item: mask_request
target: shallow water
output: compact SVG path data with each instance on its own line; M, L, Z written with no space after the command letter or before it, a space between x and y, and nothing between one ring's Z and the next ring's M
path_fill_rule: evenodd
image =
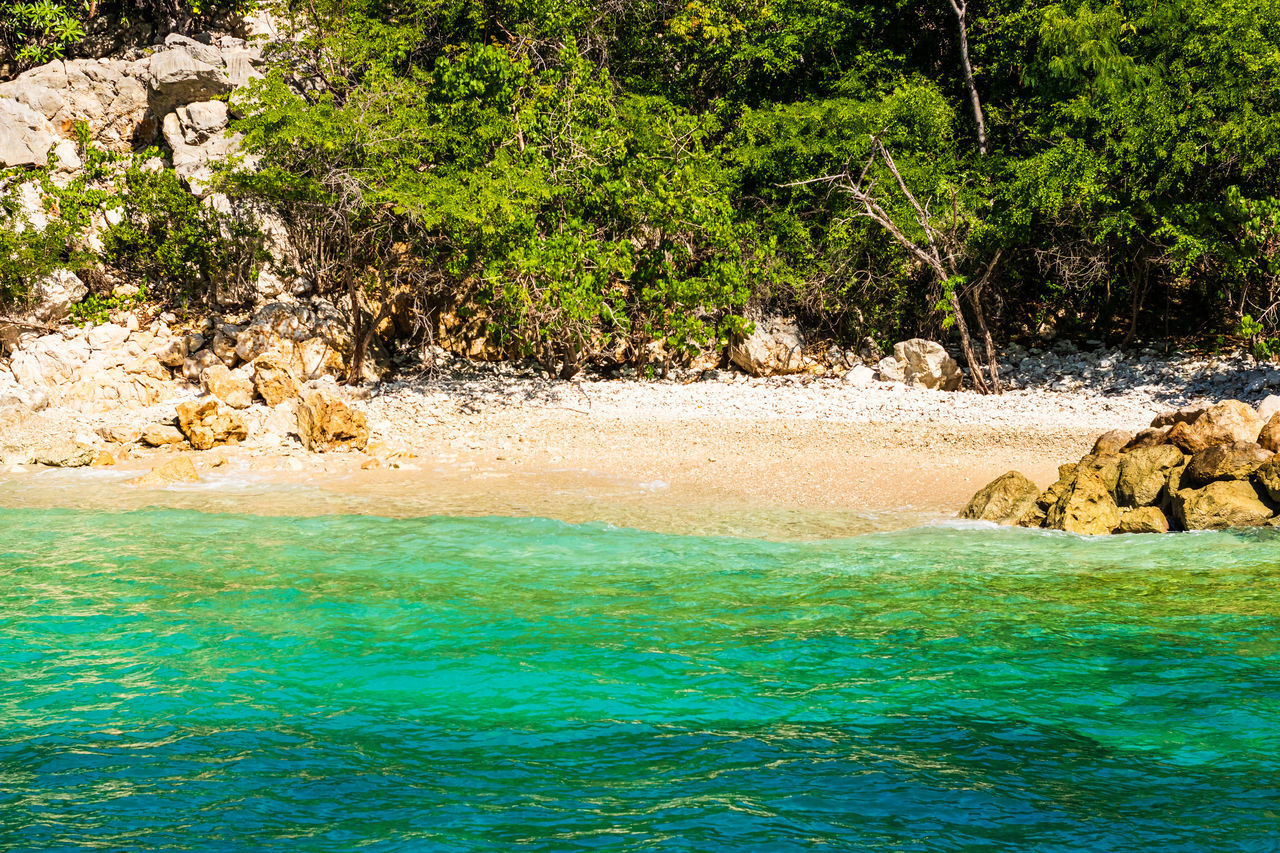
M160 510L113 513L51 509L0 509L0 849L9 850L761 850L1280 850L1280 538L1264 533L1086 539L1035 532L942 526L807 543L682 536L518 518L270 517Z

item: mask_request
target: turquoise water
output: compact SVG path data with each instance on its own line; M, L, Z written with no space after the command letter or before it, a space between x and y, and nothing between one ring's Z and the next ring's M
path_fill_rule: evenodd
M531 519L268 518L171 511L0 510L0 850L34 850L902 850L1280 851L1280 538L1260 533L1083 539L1023 531L934 527L809 544L684 537Z

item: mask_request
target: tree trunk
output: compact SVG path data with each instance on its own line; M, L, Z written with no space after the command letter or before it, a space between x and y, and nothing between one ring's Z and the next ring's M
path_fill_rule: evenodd
M364 331L363 318L355 275L349 266L344 266L344 277L351 308L351 327L353 343L353 351L346 381L347 385L357 385L363 380L363 365L367 342Z
M960 334L963 351L969 366L971 381L976 392L983 394L991 393L983 376L981 367L975 355L967 324L964 318L961 304L957 293L954 288L949 291L948 299L954 314L956 326Z
M958 3L954 0L949 0L957 18L958 24L962 67L976 123L979 151L982 156L986 156L988 152L984 118L978 91L975 82L969 54L966 17L967 9L967 3Z

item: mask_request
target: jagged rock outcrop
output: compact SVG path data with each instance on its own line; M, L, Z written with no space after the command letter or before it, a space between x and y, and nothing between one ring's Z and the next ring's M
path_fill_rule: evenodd
M806 341L794 321L780 318L771 318L757 322L751 334L731 345L730 358L733 363L752 376L766 376L800 372L804 366L803 349Z
M46 118L31 107L18 101L0 97L0 168L41 166L47 162L49 153L58 140L58 136ZM0 83L0 95L3 95L3 87Z
M220 446L239 443L248 437L248 429L244 418L236 411L211 398L181 403L177 408L178 426L194 449L205 450Z
M254 387L267 405L273 407L298 396L301 388L301 384L290 363L280 352L269 351L252 360L254 370L253 377Z
M364 450L368 444L370 435L366 415L348 405L333 393L322 389L313 389L303 393L300 398L297 412L298 434L304 446L314 452L327 452L335 450Z

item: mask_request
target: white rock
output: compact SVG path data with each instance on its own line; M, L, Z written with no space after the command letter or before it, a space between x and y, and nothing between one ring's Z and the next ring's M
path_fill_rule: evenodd
M842 381L847 384L862 386L870 385L875 379L876 374L873 369L862 364L856 365L843 375Z
M1280 412L1280 396L1274 395L1269 395L1258 403L1257 410L1260 417L1265 423L1274 415Z
M894 351L894 359L903 365L903 379L909 384L931 389L954 391L960 387L962 376L957 363L939 343L917 338L895 344Z
M47 118L29 106L9 98L0 98L0 167L16 167L43 166L47 162L49 150L56 144L58 138Z

